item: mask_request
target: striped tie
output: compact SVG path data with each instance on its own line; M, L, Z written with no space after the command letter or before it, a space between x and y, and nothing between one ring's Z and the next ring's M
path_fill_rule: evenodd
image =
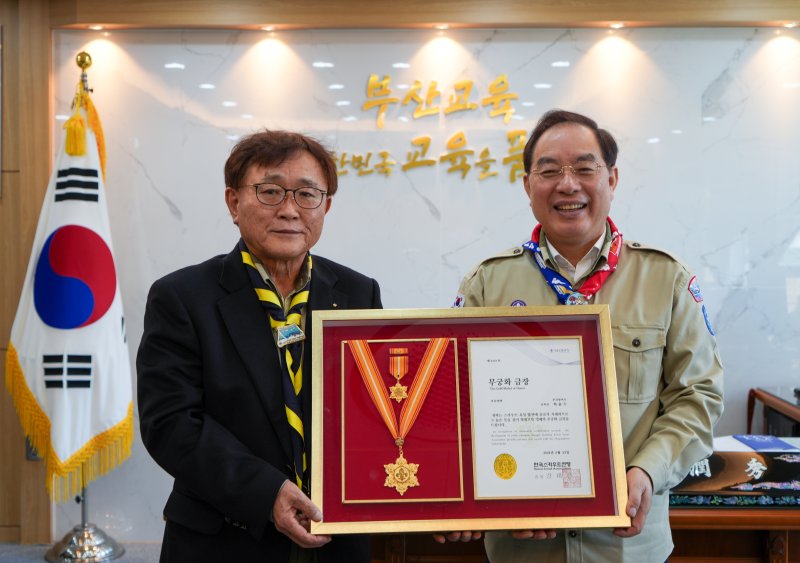
M297 486L307 492L307 484L304 479L307 467L304 444L304 432L300 396L302 389L302 358L303 344L301 340L279 348L279 355L282 371L282 385L286 416L291 428L294 472ZM303 306L308 302L310 280L302 290L294 295L291 301L289 310L285 312L278 294L267 286L256 268L244 242L240 241L240 251L259 300L267 312L272 331L276 331L281 327L294 324L300 326ZM308 260L310 276L311 259L309 255Z

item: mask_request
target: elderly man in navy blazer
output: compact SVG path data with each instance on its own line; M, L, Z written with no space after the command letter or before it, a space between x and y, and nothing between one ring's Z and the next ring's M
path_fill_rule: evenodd
M309 252L322 233L323 223L337 188L336 166L329 152L317 140L287 131L261 131L242 139L233 149L225 165L225 201L242 237L230 253L177 271L155 282L148 295L143 334L137 357L139 413L143 443L156 462L174 477L174 486L164 509L165 529L160 561L367 562L370 558L369 540L363 536L322 536L309 533L309 521L322 518L319 509L308 499L310 468L311 355L310 324L312 310L381 308L380 291L376 280Z

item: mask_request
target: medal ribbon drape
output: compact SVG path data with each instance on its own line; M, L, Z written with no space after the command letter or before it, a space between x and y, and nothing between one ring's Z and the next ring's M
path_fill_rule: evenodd
M304 443L304 432L300 396L302 389L302 341L296 341L278 348L282 373L282 385L286 416L291 428L291 433L295 479L297 486L307 492L307 484L305 477L307 466ZM302 316L302 310L308 300L309 294L310 280L302 290L294 295L290 303L289 309L285 312L279 296L267 286L256 268L243 240L239 240L239 247L243 261L249 274L259 300L268 314L271 330L276 331L291 324L299 327ZM308 256L309 276L312 263L310 255Z
M384 464L387 476L384 486L396 489L402 496L409 487L419 485L416 475L418 464L407 463L403 453L403 445L421 410L449 343L449 338L433 338L429 343L411 386L407 399L401 410L399 424L390 401L390 397L383 383L381 375L367 341L363 340L350 340L348 344L369 394L382 419L389 430L399 449L399 456L394 464Z
M573 288L571 283L563 276L545 264L539 244L541 231L541 224L537 224L532 233L531 240L523 245L533 256L536 263L545 279L555 293L561 303L565 305L585 305L599 290L608 278L616 269L621 251L623 239L622 235L609 216L607 220L611 231L611 245L607 261L605 265L586 279L578 288Z

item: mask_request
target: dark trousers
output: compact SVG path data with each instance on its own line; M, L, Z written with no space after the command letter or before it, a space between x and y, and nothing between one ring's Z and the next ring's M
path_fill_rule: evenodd
M227 524L217 534L204 534L168 520L166 523L160 558L160 563L178 563L229 562L234 563L245 562L284 563L290 561L291 542L287 539L275 543L273 535L272 541L257 541L246 531ZM317 562L322 563L369 563L371 558L369 537L362 535L343 535L335 537L329 544L317 550Z

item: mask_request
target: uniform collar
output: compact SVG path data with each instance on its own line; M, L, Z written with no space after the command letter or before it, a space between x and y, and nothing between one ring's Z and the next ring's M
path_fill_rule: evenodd
M254 265L259 274L269 288L275 291L285 303L289 303L294 295L305 288L311 276L311 269L309 265L308 253L303 263L293 290L289 295L284 298L277 289L277 287L271 279L268 271L264 265L255 255L251 253L251 257Z
M598 266L600 259L607 260L611 245L611 233L609 225L606 222L606 227L604 232L589 250L581 259L576 267L571 264L550 242L544 230L542 230L541 237L544 244L540 244L544 259L552 267L568 278L574 283L594 271Z

